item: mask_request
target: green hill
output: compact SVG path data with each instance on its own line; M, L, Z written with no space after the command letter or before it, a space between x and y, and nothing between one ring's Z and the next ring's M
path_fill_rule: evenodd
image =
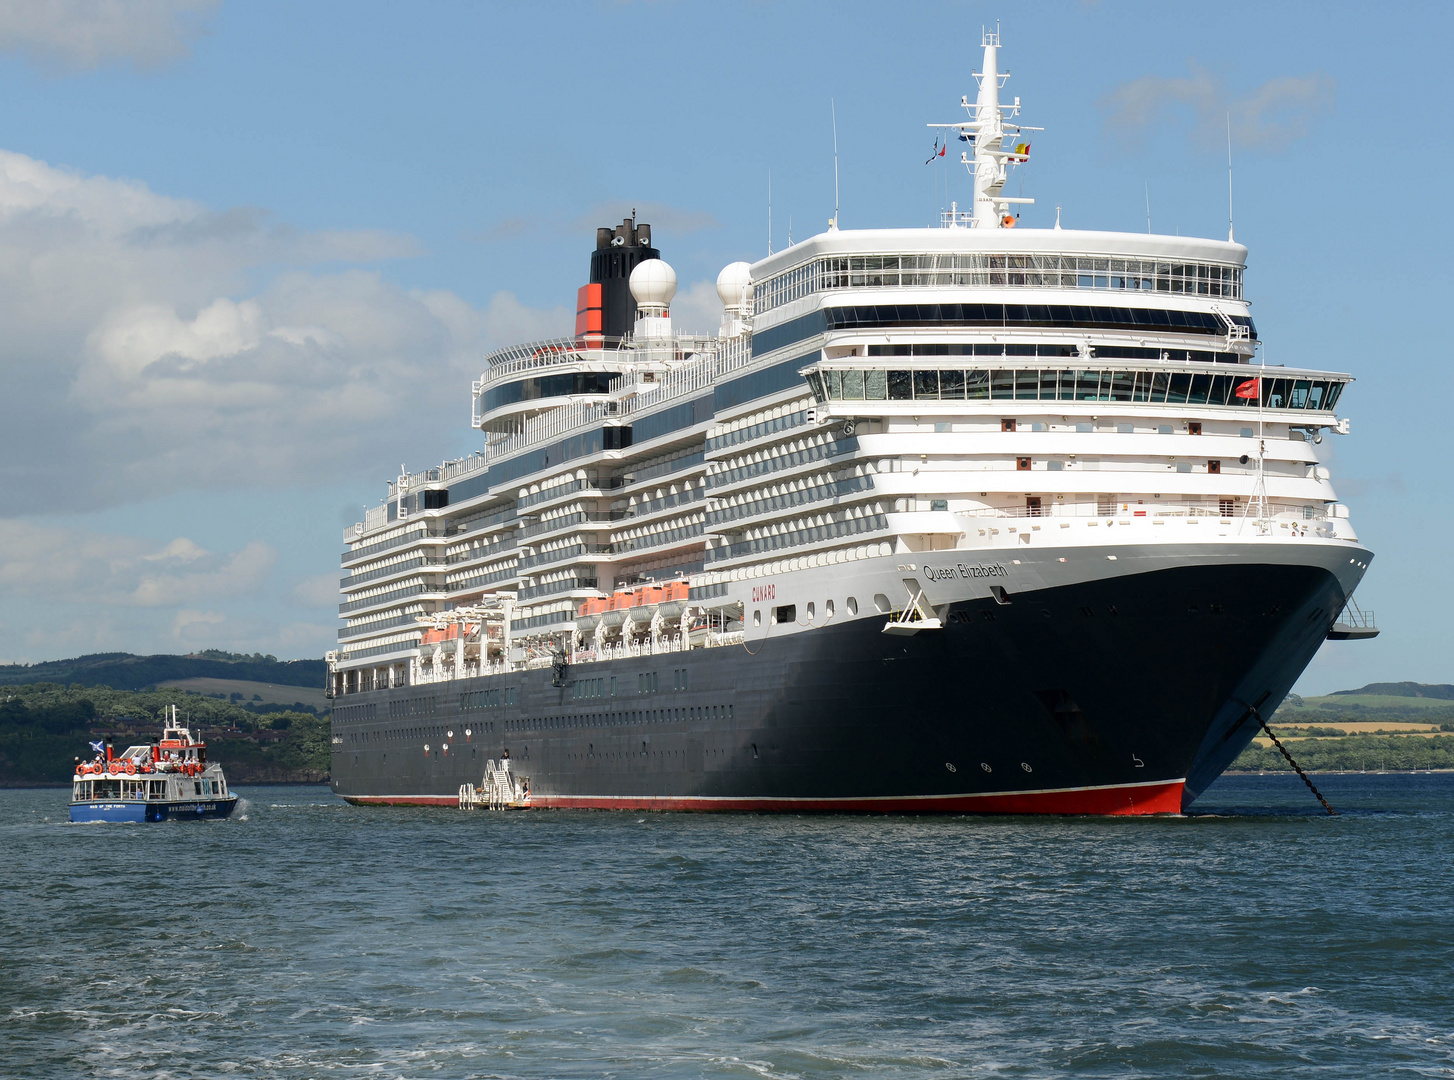
M44 682L76 686L103 686L125 690L141 690L176 680L201 678L243 681L321 689L326 683L326 663L321 659L278 661L275 656L259 654L248 655L208 650L196 654L139 656L127 653L105 653L26 665L0 665L0 686L30 684Z
M1422 684L1411 682L1396 682L1392 683L1374 683L1355 690L1334 691L1329 697L1356 695L1454 701L1454 684Z

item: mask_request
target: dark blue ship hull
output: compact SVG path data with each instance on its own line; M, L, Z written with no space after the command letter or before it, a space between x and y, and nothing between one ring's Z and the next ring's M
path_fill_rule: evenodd
M1009 605L986 599L953 604L943 628L907 637L882 634L883 619L863 619L742 645L575 665L559 680L547 669L350 695L334 715L333 789L351 801L453 805L461 783L479 784L485 762L508 748L516 775L528 777L533 806L645 809L1155 813L1181 812L1227 767L1258 730L1255 714L1271 715L1318 649L1346 595L1336 576L1319 566L1245 564L1183 567L1018 594Z
M180 801L100 800L72 802L70 806L70 821L74 823L142 823L172 820L193 820L225 818L231 815L238 801L237 797L232 795L213 799Z

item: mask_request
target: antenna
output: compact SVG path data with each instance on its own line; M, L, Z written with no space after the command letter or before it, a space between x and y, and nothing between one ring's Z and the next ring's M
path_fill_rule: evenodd
M839 186L838 163L838 150L836 134L836 101L830 97L830 106L832 114L834 156L835 207L834 215L831 224L834 229L838 228L839 208Z
M772 244L772 207L771 184L771 171L769 167L768 174L768 256L772 255L773 251Z
M1226 113L1227 119L1228 176L1229 214L1229 242L1234 242L1233 217L1233 199L1232 144L1230 130L1230 109Z
M1145 181L1145 188L1146 215L1147 225L1147 231L1149 235L1152 231L1151 220L1151 215L1149 203L1149 181Z

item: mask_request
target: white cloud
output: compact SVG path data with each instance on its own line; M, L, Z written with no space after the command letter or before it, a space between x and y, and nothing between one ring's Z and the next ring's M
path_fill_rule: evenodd
M1268 80L1241 97L1234 97L1224 80L1192 62L1188 78L1147 76L1121 85L1100 99L1107 129L1129 139L1141 137L1148 128L1182 112L1190 112L1196 140L1207 147L1224 145L1229 121L1235 146L1275 151L1307 134L1314 119L1332 109L1336 89L1333 79L1322 72L1300 77L1282 76Z
M412 239L374 231L308 233L272 222L264 212L244 208L216 213L194 202L162 196L133 181L83 175L0 150L0 365L9 391L0 398L0 475L10 487L10 513L85 508L146 500L180 490L323 482L441 453L456 442L420 438L426 433L467 431L468 388L489 345L568 332L572 316L564 308L538 311L501 292L481 310L447 291L405 291L370 269L312 270L318 262L373 261L415 253ZM260 288L252 282L258 272L273 271Z
M81 70L119 61L152 68L186 55L193 40L205 30L207 19L217 7L217 0L5 0L0 5L0 50L20 52L48 63Z
M672 325L681 331L704 335L717 333L721 324L723 313L723 306L717 294L715 282L699 281L679 290L671 305Z
M299 581L292 588L291 595L294 602L302 606L320 608L336 607L341 600L340 581L341 574L336 572L312 576Z
M56 605L77 604L128 607L171 607L248 595L269 578L277 555L270 546L255 540L233 553L211 553L183 536L166 542L116 535L108 535L20 520L0 520L0 594L16 597L41 597Z

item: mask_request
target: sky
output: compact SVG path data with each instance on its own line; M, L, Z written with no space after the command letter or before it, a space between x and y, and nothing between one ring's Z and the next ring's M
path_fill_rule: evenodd
M0 0L0 471L0 660L32 662L100 651L181 652L205 648L315 657L334 645L341 531L382 498L386 480L475 450L469 389L491 347L568 332L597 228L636 211L683 282L673 314L688 330L716 328L715 274L729 261L759 258L775 247L822 230L834 209L834 118L843 227L925 227L948 198L967 202L971 184L958 166L928 165L932 122L958 120L960 95L974 95L981 26L1001 23L1001 67L1038 133L1012 192L1035 198L1021 224L1131 230L1173 233L1221 238L1228 233L1227 124L1231 120L1235 238L1250 247L1247 287L1268 362L1351 372L1359 380L1339 403L1352 434L1327 440L1334 485L1376 559L1357 596L1384 630L1374 642L1326 644L1296 688L1307 695L1389 679L1454 683L1450 487L1450 343L1437 319L1450 293L1451 208L1451 10L1445 6L1336 4L968 3L636 3L489 4L180 0Z

